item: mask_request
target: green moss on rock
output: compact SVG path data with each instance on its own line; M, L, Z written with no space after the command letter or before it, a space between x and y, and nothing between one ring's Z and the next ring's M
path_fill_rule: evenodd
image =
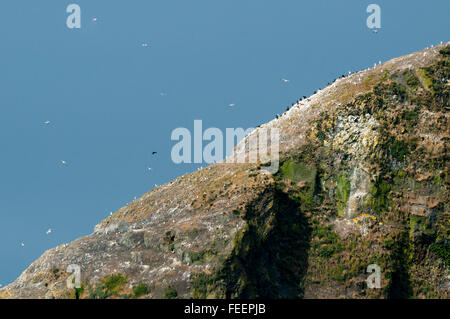
M347 204L349 198L351 185L350 184L350 180L348 176L348 174L340 174L337 180L336 195L336 202L338 214L340 216L345 216Z

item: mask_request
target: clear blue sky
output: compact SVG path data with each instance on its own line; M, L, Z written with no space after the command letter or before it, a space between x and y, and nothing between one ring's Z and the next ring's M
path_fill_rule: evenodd
M197 164L173 164L170 158L172 130L178 127L192 128L194 119L203 119L203 127L253 127L270 120L298 98L311 93L343 73L369 67L380 60L384 61L449 39L450 1L384 1L214 0L116 0L47 0L43 1L1 0L0 8L0 283L4 285L12 281L34 260L46 250L92 232L94 225L133 199L158 185L197 168ZM380 4L382 11L382 29L377 35L366 27L366 6L371 3ZM68 30L66 8L69 3L79 4L82 10L82 29ZM54 231L49 235L44 234L49 227ZM154 168L151 172L146 171L147 164ZM288 78L290 83L282 83L281 78ZM60 160L66 160L69 165L63 166ZM48 126L42 123L51 120Z

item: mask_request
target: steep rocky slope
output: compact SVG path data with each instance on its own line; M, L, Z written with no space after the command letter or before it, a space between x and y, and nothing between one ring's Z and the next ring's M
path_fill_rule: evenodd
M449 259L448 154L447 145L449 137L450 47L448 43L388 61L375 67L339 79L307 99L302 99L280 117L259 127L236 147L235 152L255 153L259 147L250 138L262 128L278 128L280 132L280 170L272 175L259 168L266 163L231 164L218 163L186 175L155 189L121 209L95 227L94 233L46 252L27 269L15 282L0 290L0 298L258 298L448 298L450 285ZM376 263L381 267L381 289L367 289L367 265ZM68 289L66 267L71 264L81 265L81 289Z

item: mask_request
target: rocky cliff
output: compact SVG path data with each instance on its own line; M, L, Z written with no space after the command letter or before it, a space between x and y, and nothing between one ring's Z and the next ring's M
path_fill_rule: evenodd
M235 152L256 152L258 147L250 137L263 128L278 128L280 133L280 170L272 175L261 169L262 162L242 164L217 163L158 187L118 211L95 227L92 234L47 251L26 269L16 281L0 290L0 298L410 298L449 298L450 279L449 264L450 216L448 202L448 163L450 68L450 47L449 43L401 57L338 79L309 98L300 100L280 117L259 127L236 147ZM381 289L368 289L366 268L369 264L378 264L381 270ZM81 267L81 289L67 288L67 266L75 263Z

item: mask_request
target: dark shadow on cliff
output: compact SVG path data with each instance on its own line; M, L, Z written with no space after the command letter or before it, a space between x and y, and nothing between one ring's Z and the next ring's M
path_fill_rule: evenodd
M286 194L275 187L265 191L260 197L248 205L244 218L247 222L247 229L241 237L237 237L235 249L219 275L225 284L225 298L301 298L304 293L304 280L307 269L308 252L310 247L311 230L307 219L301 211L297 203Z
M387 276L390 277L390 282L387 288L387 299L405 299L410 298L413 294L410 278L409 271L409 265L410 263L408 253L409 255L409 236L407 232L402 232L398 237L396 241L391 248L393 267L393 271Z

